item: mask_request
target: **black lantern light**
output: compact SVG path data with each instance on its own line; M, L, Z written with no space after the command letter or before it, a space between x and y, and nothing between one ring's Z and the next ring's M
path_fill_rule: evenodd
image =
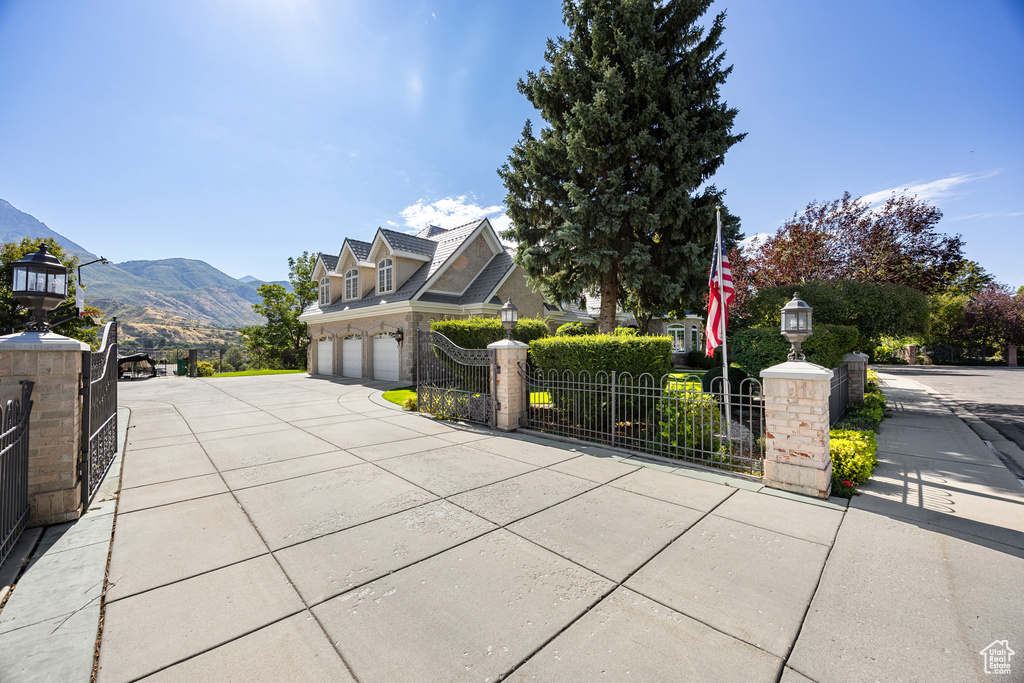
M510 341L512 338L512 332L518 321L518 311L515 305L509 299L504 305L501 310L501 322L507 332L507 337Z
M781 312L781 333L791 344L791 352L788 356L789 360L806 360L801 350L801 344L812 334L812 309L794 293L794 297L783 308Z
M404 331L402 328L398 328L395 333L395 338L398 344L402 344L404 337Z
M45 245L41 245L38 251L23 258L13 264L12 294L19 303L33 311L33 319L25 328L31 331L46 332L51 328L46 319L46 314L67 300L68 270L55 257L48 252Z

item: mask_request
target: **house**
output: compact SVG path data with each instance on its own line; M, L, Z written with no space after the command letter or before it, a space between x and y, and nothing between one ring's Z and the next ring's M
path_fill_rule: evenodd
M684 356L688 351L704 351L704 318L687 310L682 318L655 317L649 322L648 334L670 336L673 340L673 354ZM563 306L567 314L574 315L579 322L596 327L600 314L600 297L591 294L583 297L580 302ZM616 325L620 327L638 327L636 317L617 306L616 317ZM677 365L682 364L683 358L674 359Z
M527 283L523 270L512 262L513 251L501 243L487 218L449 229L430 226L414 235L380 228L370 243L346 237L337 256L320 253L312 277L319 284L319 299L298 317L306 323L310 340L308 367L312 374L411 382L414 378L417 330L428 329L432 320L478 316L497 316L504 301L512 300L521 316L547 319L550 329L577 317L545 299Z

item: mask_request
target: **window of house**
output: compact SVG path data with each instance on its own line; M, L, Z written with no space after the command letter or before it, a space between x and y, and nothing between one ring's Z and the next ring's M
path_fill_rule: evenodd
M393 287L393 260L390 258L386 258L378 263L378 285L377 289L379 294L392 291Z
M325 277L320 280L319 299L320 305L328 305L330 302L330 284L329 277Z
M699 328L696 326L691 326L691 350L700 350L699 332Z
M352 269L346 272L344 279L345 295L345 299L349 300L358 298L359 291L358 282L358 269Z
M685 333L685 328L681 325L668 325L667 332L673 341L673 351L680 351L684 349Z

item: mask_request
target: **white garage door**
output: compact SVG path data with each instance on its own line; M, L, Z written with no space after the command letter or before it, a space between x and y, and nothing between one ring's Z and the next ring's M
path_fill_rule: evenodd
M383 333L374 337L373 344L373 379L398 381L399 377L399 348L398 343L393 333Z
M351 335L343 339L342 344L342 375L345 377L353 377L358 378L362 376L362 340L360 336L356 335Z
M318 341L317 352L317 373L320 375L333 375L333 341L329 339L322 339Z

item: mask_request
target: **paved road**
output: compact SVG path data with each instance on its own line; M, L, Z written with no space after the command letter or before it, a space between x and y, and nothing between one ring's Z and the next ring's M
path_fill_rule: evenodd
M887 366L878 368L888 374L913 378L943 394L943 400L956 404L970 411L1000 432L1004 437L1024 449L1024 368L1001 368L926 366Z

